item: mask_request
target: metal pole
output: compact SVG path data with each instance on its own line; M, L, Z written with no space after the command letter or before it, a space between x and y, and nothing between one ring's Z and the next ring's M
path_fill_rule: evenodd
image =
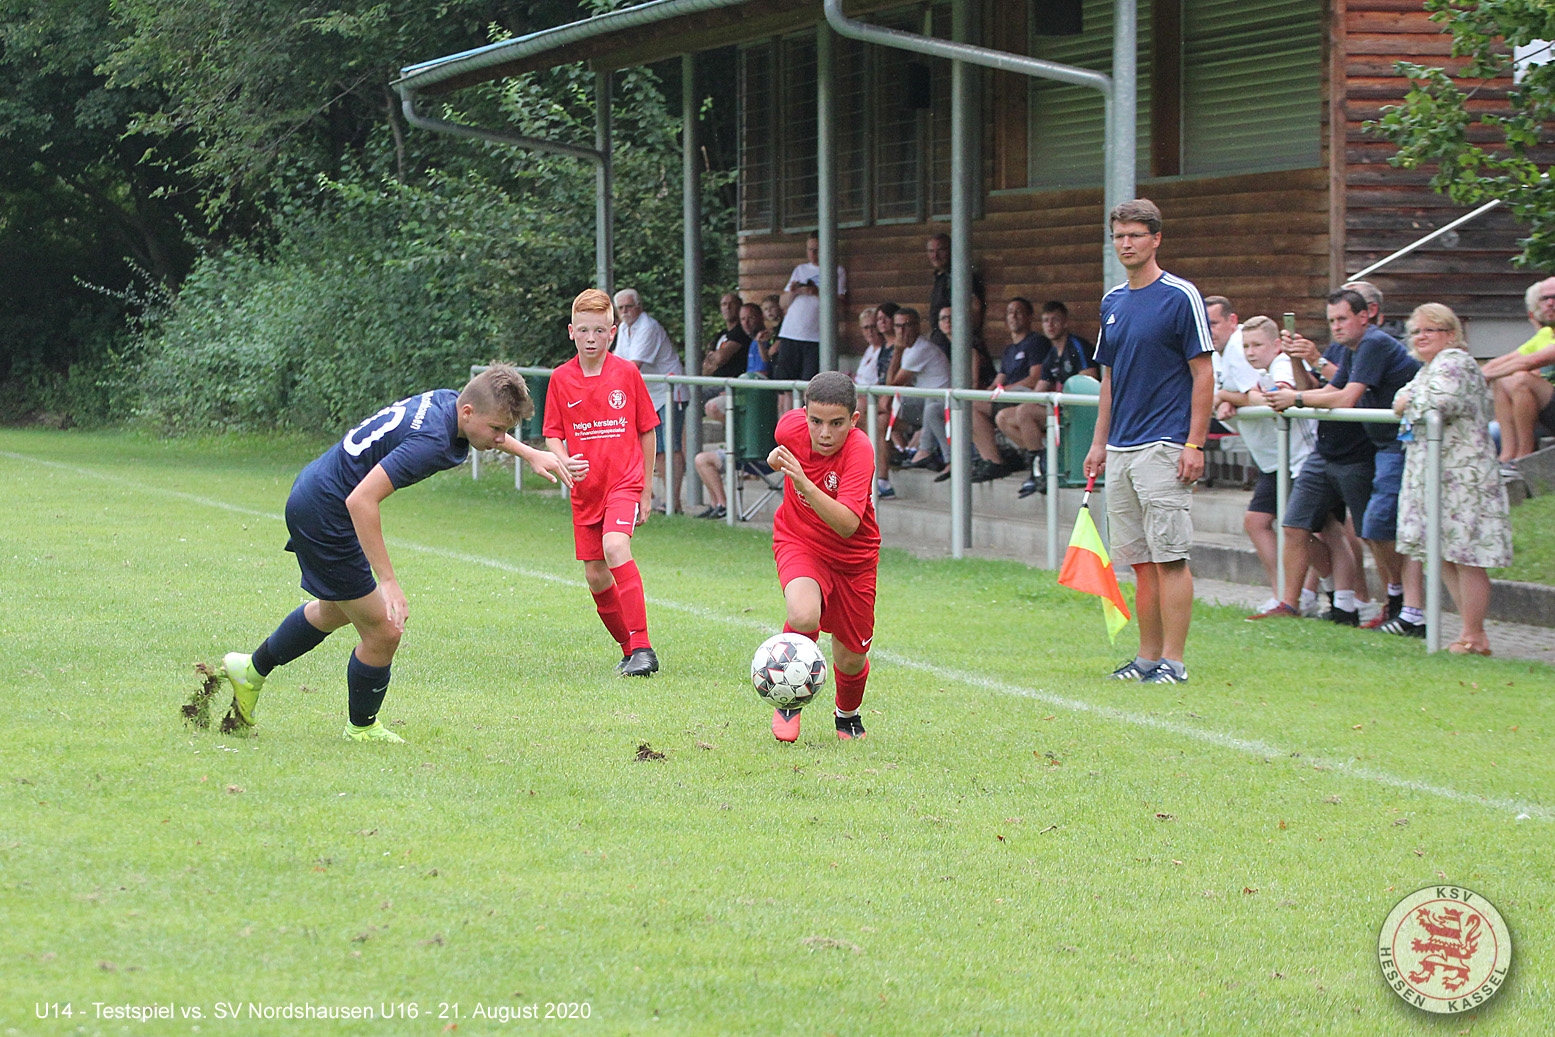
M819 316L819 369L823 371L837 370L837 338L838 316L835 180L835 161L836 139L834 122L835 76L834 70L835 36L826 24L817 27L818 208Z
M684 303L683 307L685 369L690 375L702 374L702 256L698 129L698 101L695 86L695 55L689 53L682 56L683 233ZM684 438L686 457L694 459L702 447L701 388L691 385ZM703 504L701 480L691 480L687 490L690 504Z
M872 392L868 392L866 396L866 429L871 445L874 457L878 458L883 447L878 434L878 396ZM871 474L871 500L873 504L878 505L878 480Z
M736 452L736 437L737 417L736 392L732 386L727 389L725 413L725 470L724 474L726 502L726 525L732 527L736 524L738 511L736 489L740 475L738 470L739 464Z
M971 226L975 177L969 161L972 128L968 110L971 99L970 69L964 61L951 61L951 244L951 301L952 305L951 358L952 387L971 388L972 288ZM951 552L953 558L962 558L971 541L970 489L971 448L966 401L955 400L951 405ZM954 0L952 11L952 35L954 42L967 43L970 29L969 0ZM935 313L927 317L930 327L939 317Z
M1426 413L1427 435L1427 460L1426 489L1427 503L1425 589L1426 649L1428 653L1434 653L1441 648L1441 590L1442 446L1443 423L1439 412L1432 410Z
M480 476L480 451L472 449L469 453L470 461L470 465L472 476L472 480L478 480Z
M1105 176L1105 207L1108 212L1118 203L1134 198L1136 193L1137 43L1137 0L1114 0L1114 21L1112 90L1105 112L1106 153L1108 165ZM1124 281L1126 273L1111 246L1110 227L1104 225L1104 290Z
M1275 530L1276 534L1276 597L1283 600L1286 576L1284 558L1285 536L1283 522L1286 511L1290 488L1289 419L1282 416L1276 418L1277 442L1277 473Z
M1054 570L1059 569L1059 531L1060 513L1058 495L1059 486L1058 467L1059 425L1057 403L1050 403L1047 411L1044 449L1046 457L1046 511L1047 569Z
M1412 243L1350 276L1347 280L1352 281L1361 280L1373 272L1418 249L1433 240L1446 234L1461 225L1470 221L1502 204L1502 199L1495 199L1431 232Z
M666 465L664 473L664 506L666 516L675 514L676 481L677 475L675 461L676 406L674 398L677 387L669 383L669 398L666 404L664 426Z
M596 119L595 149L601 157L596 166L596 282L600 290L613 295L613 228L612 73L608 71L597 71L595 77Z

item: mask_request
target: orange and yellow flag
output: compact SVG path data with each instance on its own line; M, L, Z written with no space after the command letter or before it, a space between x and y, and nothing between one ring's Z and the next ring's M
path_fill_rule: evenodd
M1128 622L1130 614L1121 592L1107 551L1101 540L1087 505L1081 507L1058 578L1058 584L1100 597L1110 641L1115 641L1116 635Z

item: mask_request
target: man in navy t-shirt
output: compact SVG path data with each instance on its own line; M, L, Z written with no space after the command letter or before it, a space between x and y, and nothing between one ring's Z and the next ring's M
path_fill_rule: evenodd
M1308 561L1310 534L1323 527L1329 515L1340 502L1346 504L1360 536L1366 541L1388 587L1391 612L1402 605L1402 564L1394 546L1397 506L1403 463L1402 446L1396 442L1397 425L1356 423L1319 422L1317 449L1323 463L1309 475L1305 467L1295 486L1282 523L1286 529L1285 563L1287 584L1280 615L1293 614ZM1367 300L1357 291L1342 287L1328 295L1327 314L1333 341L1344 348L1327 386L1310 389L1288 389L1266 394L1268 404L1282 411L1290 407L1391 409L1394 394L1412 379L1419 365L1396 339L1371 324ZM1348 625L1359 625L1358 609L1347 608L1336 599L1332 618ZM1292 355L1313 353L1316 347L1303 339L1291 338Z
M1102 299L1096 359L1102 369L1099 410L1092 446L1084 462L1087 477L1108 473L1107 512L1111 557L1134 567L1140 646L1137 656L1114 671L1113 678L1151 683L1186 683L1185 652L1194 587L1187 561L1192 540L1191 489L1204 470L1203 452L1213 398L1212 342L1202 296L1193 284L1163 271L1155 258L1161 242L1161 213L1149 199L1137 199L1116 205L1109 217L1113 246L1129 277Z
M251 727L259 692L271 671L318 647L334 630L352 624L361 638L347 664L349 723L343 735L353 741L403 742L376 719L390 680L390 665L404 630L408 607L389 558L382 531L379 505L389 494L463 462L471 449L498 449L526 460L536 472L571 485L572 475L555 455L519 443L506 431L534 412L526 385L516 369L495 364L471 380L462 391L435 389L390 404L352 428L339 442L306 467L294 483L284 511L290 538L285 549L296 554L303 589L317 598L294 610L252 654L228 653L219 672L231 683L235 697L223 731Z

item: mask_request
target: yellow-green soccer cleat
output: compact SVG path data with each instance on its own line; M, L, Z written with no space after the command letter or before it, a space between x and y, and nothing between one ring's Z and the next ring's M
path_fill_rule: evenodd
M403 744L405 740L385 727L380 721L376 720L368 727L357 727L349 723L345 727L343 734L345 740L360 742L379 742Z
M265 679L253 669L250 655L234 652L224 655L221 673L229 680L234 692L233 706L241 723L252 726L255 707Z

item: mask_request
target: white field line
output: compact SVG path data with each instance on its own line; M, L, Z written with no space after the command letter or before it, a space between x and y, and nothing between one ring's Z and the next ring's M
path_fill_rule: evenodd
M1270 761L1278 759L1300 759L1305 766L1404 791L1546 820L1555 818L1555 811L1530 801L1472 794L1441 785L1404 778L1347 761L1291 751L1258 739L1247 739L1150 715L1076 699L967 671L949 668L881 648L871 652L872 658L953 682L1042 703L1049 707L1135 727L1150 729ZM0 457L58 469L132 489L275 522L284 522L283 516L171 489L148 487L110 474L83 467L0 450ZM394 538L387 541L395 547L572 588L586 588L585 581L481 556ZM765 633L770 632L771 623L662 598L649 597L650 604L705 620Z

